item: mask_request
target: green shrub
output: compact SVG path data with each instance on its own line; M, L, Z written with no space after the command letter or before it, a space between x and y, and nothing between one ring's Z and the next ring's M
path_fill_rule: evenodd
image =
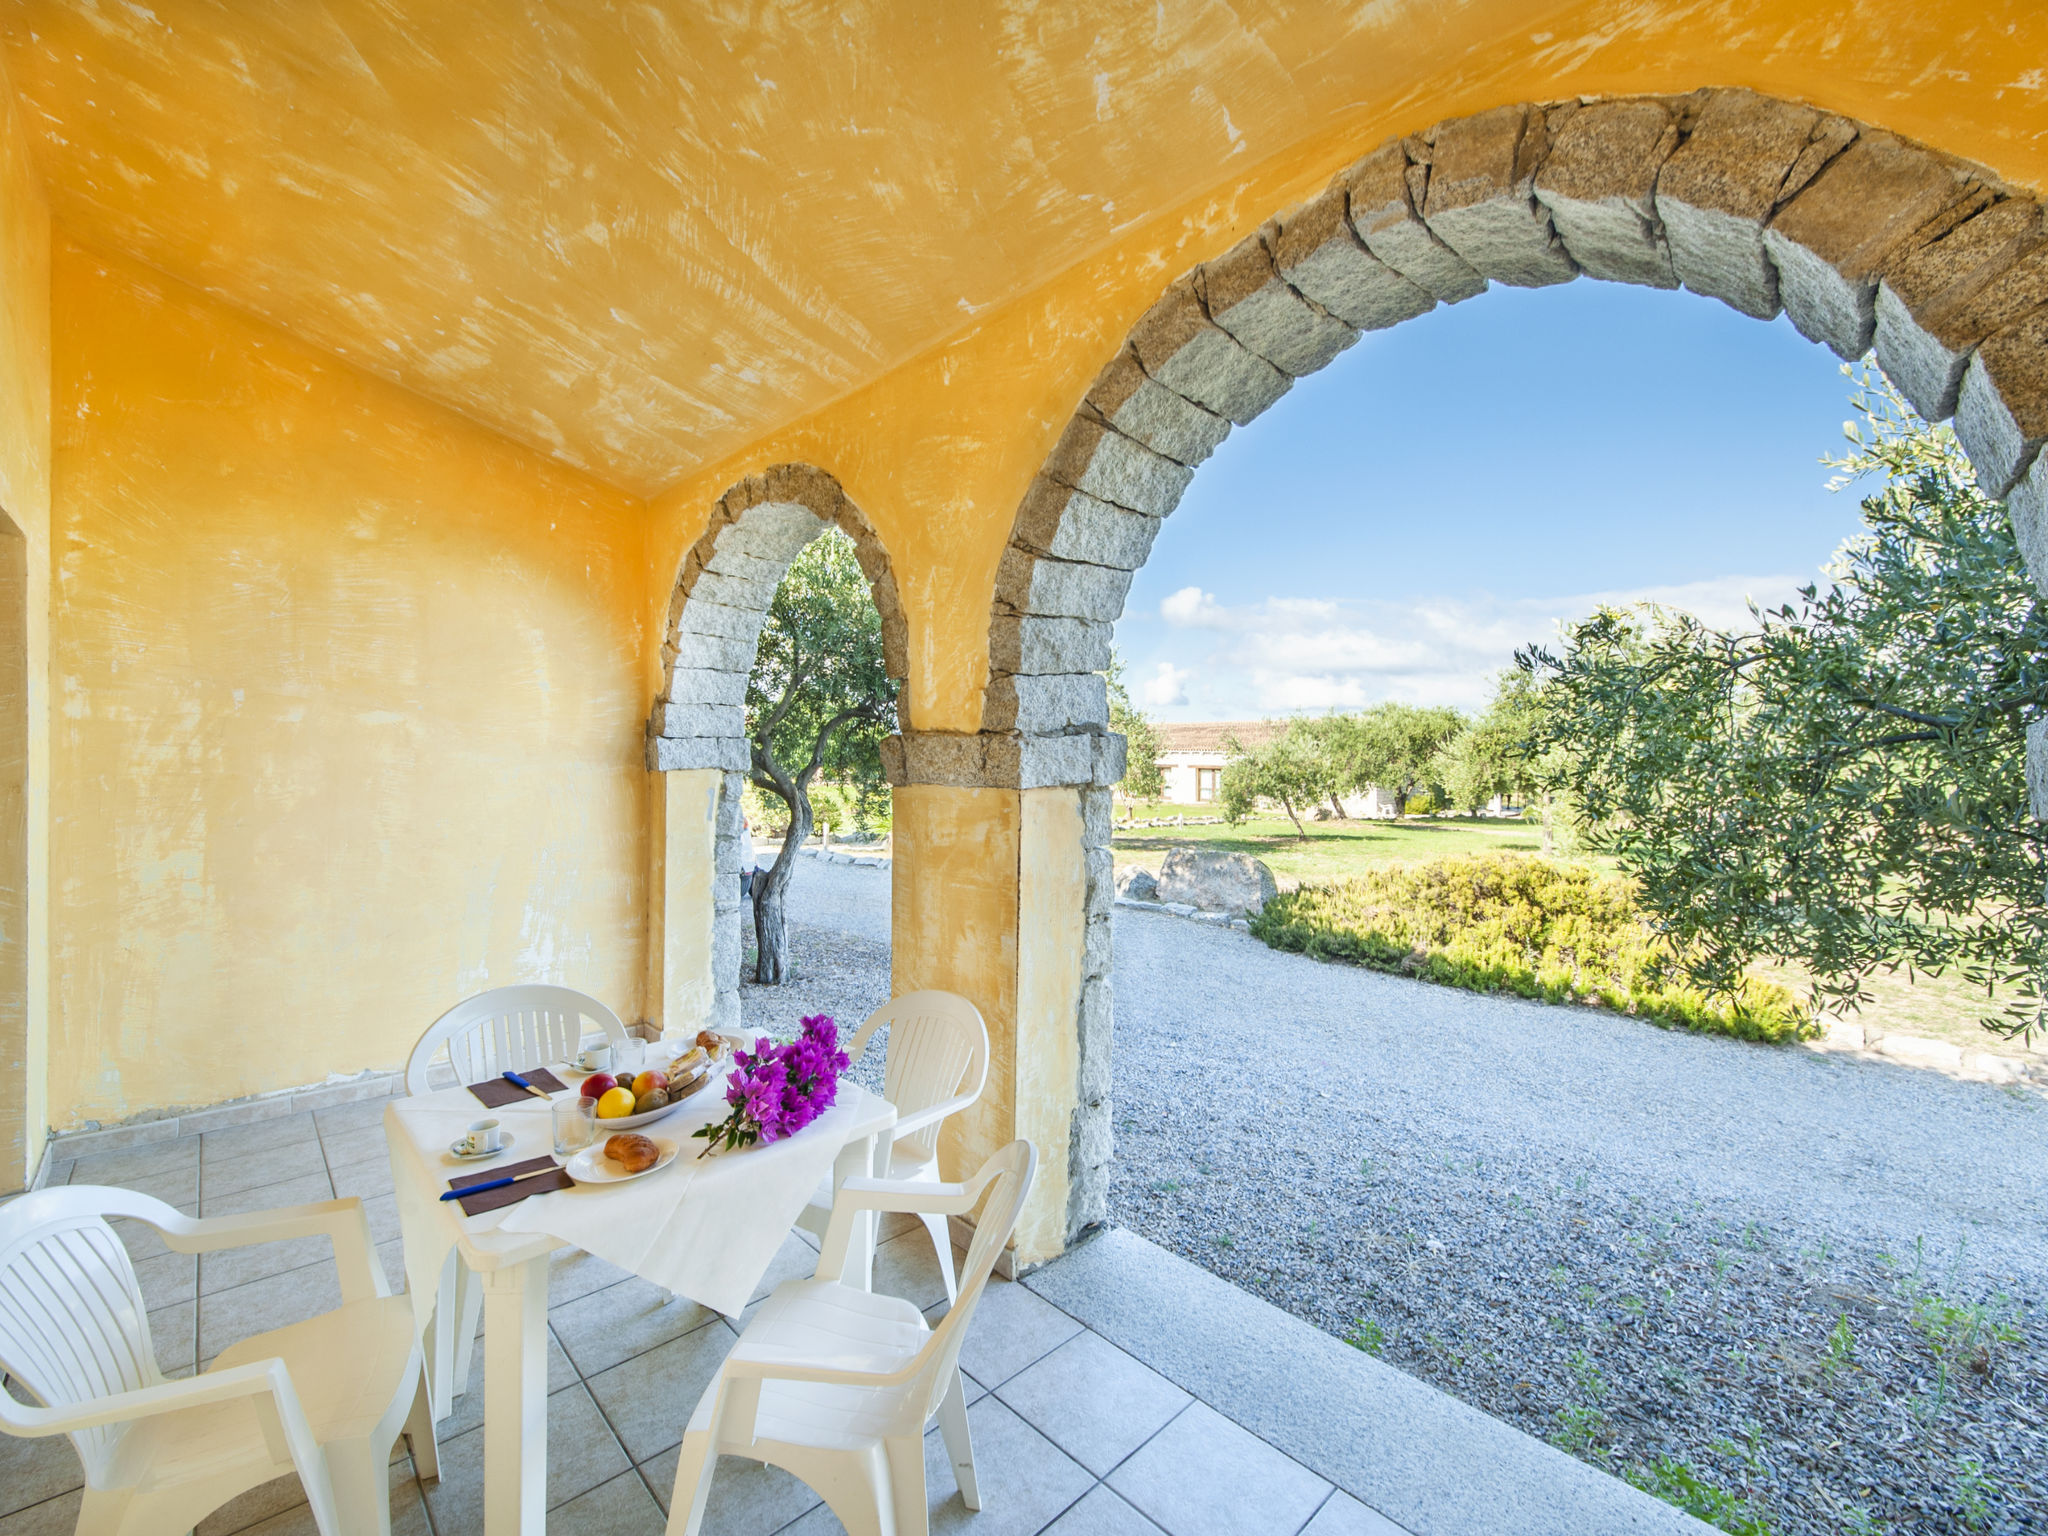
M1551 1002L1593 1003L1669 1026L1773 1042L1809 1037L1819 1030L1789 989L1749 976L1734 997L1711 997L1674 968L1671 948L1638 914L1632 885L1581 866L1563 865L1519 853L1450 856L1418 864L1390 864L1333 884L1304 886L1273 899L1252 922L1252 932L1274 948L1391 971L1479 992L1504 993Z

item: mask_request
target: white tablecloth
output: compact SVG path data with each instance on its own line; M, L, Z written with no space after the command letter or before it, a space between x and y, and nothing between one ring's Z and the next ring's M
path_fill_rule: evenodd
M894 1106L844 1079L835 1105L802 1131L779 1143L697 1157L704 1144L690 1133L727 1113L722 1089L708 1090L665 1119L641 1129L644 1135L681 1142L682 1150L671 1165L632 1181L551 1192L461 1221L463 1231L543 1234L584 1250L731 1317L742 1312L796 1218L845 1145L894 1124ZM392 1102L386 1114L395 1158L412 1162L411 1177L398 1177L400 1204L433 1199L452 1178L552 1153L551 1111L538 1098L488 1111L463 1087ZM420 1306L430 1306L452 1236L446 1242L416 1241L430 1227L447 1234L453 1223L407 1222L407 1281ZM447 1150L477 1118L497 1117L515 1141L496 1159L463 1164Z

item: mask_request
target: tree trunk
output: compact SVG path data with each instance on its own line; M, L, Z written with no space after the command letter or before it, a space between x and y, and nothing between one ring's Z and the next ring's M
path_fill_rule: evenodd
M1332 790L1330 794L1330 802L1335 818L1339 820L1345 819L1345 814L1342 803L1338 796L1336 791Z
M1552 823L1550 811L1551 800L1550 791L1543 791L1540 815L1542 825L1541 856L1547 859L1552 858L1554 854Z
M1407 790L1397 790L1393 793L1394 807L1394 816L1397 820L1405 816L1406 806L1409 797Z
M1289 817L1295 826L1298 836L1305 838L1306 834L1299 817L1291 801L1283 797L1281 802Z
M785 895L800 847L809 835L812 825L812 812L807 793L800 784L794 790L790 822L774 865L756 876L753 901L757 946L755 984L767 986L784 985L790 978L789 969Z

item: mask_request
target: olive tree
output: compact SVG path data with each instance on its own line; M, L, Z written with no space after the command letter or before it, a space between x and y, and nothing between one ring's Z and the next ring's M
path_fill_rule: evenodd
M1829 576L1780 608L1753 610L1749 629L1725 633L1671 610L1603 611L1567 630L1560 654L1533 648L1517 658L1545 699L1538 745L1558 748L1592 844L1618 858L1700 982L1725 992L1751 961L1785 958L1808 968L1818 1006L1856 1006L1871 973L1903 966L2006 989L2004 1010L1991 1027L2016 1035L2040 1026L2048 958L2048 840L2028 808L2025 731L2048 707L2048 627L2004 507L1981 493L1951 431L1921 422L1883 381L1865 378L1834 487L1870 474L1883 480L1861 503L1865 531L1843 547Z
M755 980L762 985L779 985L788 979L786 893L798 851L814 827L810 788L822 770L833 780L868 787L881 783L880 743L894 727L896 686L885 668L880 619L849 538L832 528L796 555L776 591L762 630L745 700L753 784L788 807L789 821L775 864L754 882L753 905L757 947Z
M1157 731L1152 721L1133 704L1124 681L1121 657L1112 649L1110 664L1104 673L1107 685L1110 728L1126 737L1126 768L1120 787L1125 797L1132 800L1157 800L1165 794L1164 776L1159 761L1161 749Z

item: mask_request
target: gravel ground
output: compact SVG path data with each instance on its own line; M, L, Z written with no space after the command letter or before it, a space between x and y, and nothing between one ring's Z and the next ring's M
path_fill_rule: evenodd
M1608 1469L1644 1480L1670 1457L1768 1523L1719 1522L1748 1532L2048 1532L2048 1101L2036 1091L1967 1083L1887 1063L1674 1034L1608 1014L1475 995L1273 952L1248 937L1159 915L1117 916L1116 1152L1110 1218L1455 1395ZM887 994L887 878L882 872L805 865L792 906L826 925L796 934L800 1001L772 1005L776 1018L825 1007L851 1026Z

